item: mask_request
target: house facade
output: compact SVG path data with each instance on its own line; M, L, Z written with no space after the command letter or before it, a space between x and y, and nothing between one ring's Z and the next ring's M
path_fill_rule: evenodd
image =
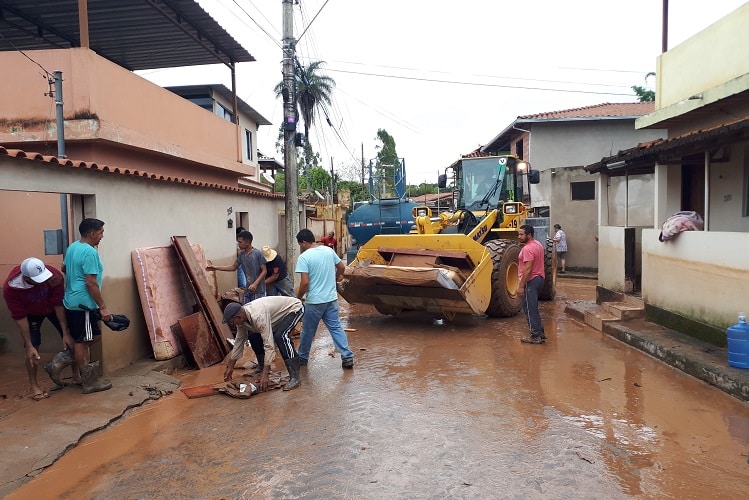
M235 261L237 225L251 229L257 246L268 245L285 254L285 215L283 194L273 194L271 185L261 179L255 140L258 126L270 124L249 105L236 98L236 90L214 84L166 90L134 74L134 70L195 64L224 63L234 76L235 63L255 60L193 0L176 0L163 6L106 0L89 13L78 0L41 3L13 0L13 9L2 11L7 26L0 41L0 66L12 77L0 79L0 198L4 230L0 236L0 275L4 279L13 267L29 256L37 256L53 266L61 267L63 247L78 238L78 223L87 216L105 221L105 236L99 247L105 270L103 292L110 310L127 315L133 321L127 332L106 332L93 359L100 359L107 374L152 354L130 254L136 248L171 245L171 235L185 235L191 243L202 245L208 259L222 266ZM0 333L8 338L9 350L22 353L23 347L14 322L4 306L0 308ZM236 286L236 273L216 273L216 288L219 292ZM41 351L54 352L61 347L48 324ZM54 88L47 82L53 70L62 73L62 94L49 95ZM58 130L64 131L64 158L58 147ZM303 220L302 205L294 216Z
M541 183L531 186L531 207L537 215L551 217L551 224L560 224L567 234L569 249L566 265L571 268L598 269L597 231L598 219L597 201L601 187L582 167L587 164L615 151L666 136L662 129L635 130L634 123L636 119L652 111L654 107L653 102L633 103L607 103L586 107L520 116L479 150L484 154L495 154L509 152L531 163L533 169L541 171ZM650 197L644 196L640 217L648 222L653 214L649 206ZM642 187L643 193L652 188L652 178L648 184Z
M609 155L586 167L589 172L599 174L600 185L610 185L613 179L633 190L632 183L651 175L654 180L652 222L637 228L628 219L629 208L625 200L612 200L604 189L599 201L600 225L599 259L610 263L606 272L599 273L599 286L604 290L627 291L629 262L634 258L641 263L641 291L649 319L724 346L726 326L735 323L738 311L747 311L746 285L749 280L749 261L744 254L749 244L749 60L737 54L733 48L749 42L749 7L748 3L658 58L655 110L636 121L637 129L668 128L668 138ZM677 211L696 211L704 220L704 231L683 232L665 243L659 240L662 224ZM607 215L614 210L625 213L625 220L611 220Z

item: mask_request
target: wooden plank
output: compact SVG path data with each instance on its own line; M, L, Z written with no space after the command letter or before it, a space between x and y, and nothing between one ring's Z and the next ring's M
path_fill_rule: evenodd
M220 394L218 390L211 385L204 385L181 389L187 398L191 399L205 397Z
M202 307L209 325L217 344L224 356L229 353L231 349L226 339L233 337L228 326L222 322L223 314L216 299L214 298L203 269L191 250L189 242L185 236L172 236L172 241L187 273L197 299Z
M183 318L179 319L178 322L189 347L193 357L197 365L201 369L214 365L220 362L224 359L224 355L221 351L211 332L207 321L203 312L198 312Z

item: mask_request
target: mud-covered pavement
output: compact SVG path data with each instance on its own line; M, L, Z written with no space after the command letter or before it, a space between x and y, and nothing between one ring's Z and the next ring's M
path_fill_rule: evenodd
M368 307L342 305L351 345L357 356L354 371L341 370L339 357L331 357L332 342L323 327L318 335L309 368L303 370L303 387L291 392L273 391L243 401L221 395L189 400L180 391L140 408L109 429L86 438L49 469L7 498L447 498L620 498L630 496L678 498L737 498L749 496L749 406L564 315L565 300L593 300L595 281L561 279L557 301L541 304L548 340L547 345L523 345L518 340L528 332L522 315L501 321L474 317L439 325L422 313L386 318ZM220 382L223 366L181 374L183 387Z

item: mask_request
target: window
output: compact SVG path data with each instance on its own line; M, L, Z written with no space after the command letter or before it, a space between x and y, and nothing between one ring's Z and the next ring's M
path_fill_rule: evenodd
M522 139L518 141L517 140L515 147L516 151L516 155L520 160L524 159L523 141Z
M225 119L233 123L233 116L232 112L219 103L217 101L216 104L216 114L220 117Z
M571 192L571 200L595 200L595 181L586 181L582 182L570 182Z
M252 133L249 129L245 129L246 143L246 151L247 159L251 161L253 160L253 150Z

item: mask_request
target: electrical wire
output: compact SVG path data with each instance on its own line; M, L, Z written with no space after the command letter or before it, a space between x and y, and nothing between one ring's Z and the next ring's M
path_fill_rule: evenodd
M537 87L522 86L473 82L465 82L417 77L412 77L396 75L391 75L363 72L335 69L328 69L328 71L339 73L378 77L396 79L437 83L484 87L519 89L522 90L532 90L558 92L575 93L598 95L610 95L627 96L631 97L632 93L603 92L583 90L567 89L560 89Z

